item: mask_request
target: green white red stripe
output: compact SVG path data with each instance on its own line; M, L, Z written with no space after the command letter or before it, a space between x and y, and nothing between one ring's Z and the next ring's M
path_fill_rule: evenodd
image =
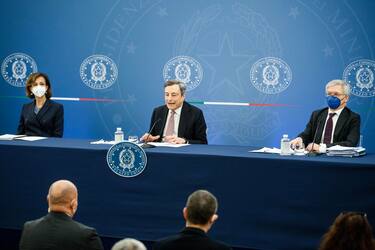
M269 107L296 106L294 105L283 104L267 103L258 103L236 102L231 102L209 101L187 101L191 104L204 105L211 105L232 106L242 106L263 107ZM97 98L93 98L71 97L51 97L52 100L65 101L87 102L127 102L127 100L119 99ZM12 98L25 99L29 97L24 96L0 96L0 98Z

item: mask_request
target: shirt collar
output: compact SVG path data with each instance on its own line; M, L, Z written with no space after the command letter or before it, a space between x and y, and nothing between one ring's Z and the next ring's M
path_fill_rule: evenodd
M340 109L334 111L330 109L328 110L328 114L335 113L336 113L337 117L339 117L344 108L344 107Z
M183 104L182 103L181 107L180 107L175 110L174 111L176 115L180 116L181 114Z

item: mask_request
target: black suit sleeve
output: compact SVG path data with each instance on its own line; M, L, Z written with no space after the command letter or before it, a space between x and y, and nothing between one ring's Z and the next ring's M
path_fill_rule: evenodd
M303 142L306 146L313 141L313 139L316 128L318 121L318 114L320 114L320 111L317 115L315 112L313 112L310 117L310 119L306 126L304 131L297 136L300 137L301 137L303 141Z
M54 123L53 128L54 126L53 135L51 136L56 137L61 137L63 136L64 124L64 110L63 105L59 105L59 107L57 108L54 121L53 121Z
M104 249L102 243L102 242L100 238L95 229L91 228L89 228L87 234L87 248L85 249L92 250L102 250Z
M25 123L23 114L24 114L25 105L23 105L20 115L19 124L18 123L17 133L18 135L25 134Z
M197 118L197 119L194 124L194 139L189 140L189 143L192 144L207 144L207 137L206 132L207 128L203 113L200 109Z
M27 235L27 232L26 232L28 228L28 222L26 222L23 227L22 233L19 245L19 249L22 250L28 249L27 248L27 247L25 243Z
M357 146L359 140L360 134L360 116L357 114L351 113L350 117L346 122L336 140L331 144L327 144L327 147L330 147L336 145L351 147L353 147Z

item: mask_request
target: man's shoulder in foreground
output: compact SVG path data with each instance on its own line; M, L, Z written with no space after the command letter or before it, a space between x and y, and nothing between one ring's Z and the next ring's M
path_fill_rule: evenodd
M207 236L205 232L199 229L195 228L190 228L188 227L183 229L180 233L160 240L155 243L153 247L154 250L171 250L176 249L183 250L187 249L204 250L218 249L216 250L230 250L231 248L224 243L219 241L214 240Z

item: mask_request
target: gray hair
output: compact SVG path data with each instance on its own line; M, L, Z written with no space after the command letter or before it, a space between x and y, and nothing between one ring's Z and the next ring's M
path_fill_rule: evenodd
M349 84L344 81L345 80L334 79L336 80L331 80L331 81L327 83L325 89L326 89L326 93L327 93L327 89L330 87L340 85L343 89L345 95L349 96L351 91L350 88Z
M164 83L164 88L165 88L169 86L178 85L182 96L184 96L186 91L186 84L183 82L176 80L169 80Z
M135 239L130 238L126 238L117 242L111 249L112 250L147 250L144 244L141 242Z

